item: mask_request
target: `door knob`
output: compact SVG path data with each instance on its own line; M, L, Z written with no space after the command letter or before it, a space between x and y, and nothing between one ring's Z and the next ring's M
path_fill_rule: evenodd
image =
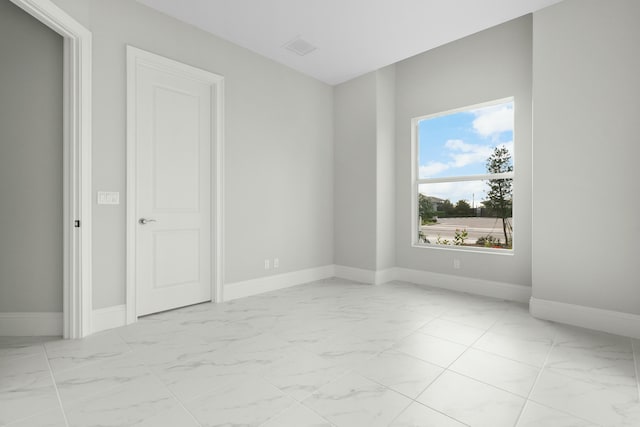
M138 222L143 225L147 224L151 222L156 222L156 220L154 219L140 218Z

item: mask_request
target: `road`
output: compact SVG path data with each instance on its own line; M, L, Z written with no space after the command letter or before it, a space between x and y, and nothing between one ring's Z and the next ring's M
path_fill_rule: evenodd
M469 235L465 243L474 243L480 237L490 235L500 239L500 243L504 243L504 235L502 227L502 220L498 218L492 218L474 217L472 218L439 218L437 224L422 226L421 229L423 234L428 238L430 242L435 243L439 234L442 239L446 239L453 241L456 229L466 229Z

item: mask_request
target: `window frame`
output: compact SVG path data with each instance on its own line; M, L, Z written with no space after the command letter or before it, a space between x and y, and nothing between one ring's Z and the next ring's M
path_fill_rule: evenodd
M511 179L513 196L517 188L515 176L516 138L516 107L515 96L507 97L421 116L411 118L411 246L415 248L423 248L441 250L451 250L500 255L513 255L515 251L515 244L510 250L465 246L429 244L419 244L419 226L415 226L420 219L418 212L418 203L419 185L424 184L476 181L480 180ZM419 178L419 123L424 120L472 110L508 103L513 103L514 122L512 159L513 171L504 173L468 175L434 178ZM513 212L512 217L512 232L515 236L515 205L512 205Z

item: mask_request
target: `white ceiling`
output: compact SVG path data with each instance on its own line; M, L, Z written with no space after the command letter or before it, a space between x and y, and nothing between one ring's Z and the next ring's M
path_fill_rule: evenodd
M144 4L327 83L334 85L417 54L556 3L562 0L179 0L137 0ZM297 36L318 48L304 57L282 47Z

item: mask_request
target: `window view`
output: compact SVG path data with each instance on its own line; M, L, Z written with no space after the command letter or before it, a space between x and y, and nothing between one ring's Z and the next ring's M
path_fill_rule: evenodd
M414 234L414 243L423 246L486 248L490 250L511 250L513 246L513 220L512 216L514 164L514 99L507 99L430 116L414 119L414 183L414 211L416 215L417 228Z

